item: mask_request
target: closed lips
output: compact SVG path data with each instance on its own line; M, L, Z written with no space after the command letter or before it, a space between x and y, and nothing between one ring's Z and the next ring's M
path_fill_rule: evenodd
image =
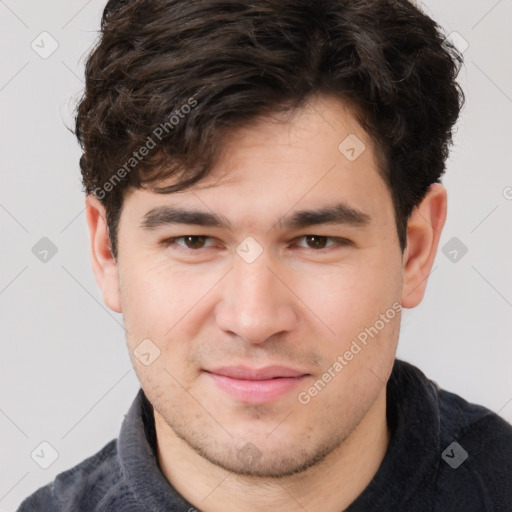
M293 369L288 367L274 365L259 369L252 369L244 366L222 367L210 370L206 370L207 372L235 379L244 380L266 380L280 378L287 378L300 377L308 374L307 372L300 370Z

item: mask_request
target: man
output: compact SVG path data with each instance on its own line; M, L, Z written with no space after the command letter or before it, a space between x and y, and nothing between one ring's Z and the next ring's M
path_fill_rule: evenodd
M125 419L118 438L26 499L18 510L135 511L377 511L512 510L512 427L493 412L442 389L414 366L395 359L402 310L421 303L446 217L447 193L440 181L463 96L455 80L462 57L444 38L435 22L405 0L312 1L300 0L129 0L108 2L103 16L101 37L86 65L86 90L77 112L76 133L84 151L81 159L93 269L107 307L123 313L130 356L142 386Z

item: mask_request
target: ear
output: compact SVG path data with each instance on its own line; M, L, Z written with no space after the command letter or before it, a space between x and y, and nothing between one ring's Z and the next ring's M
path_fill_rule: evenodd
M89 232L90 250L90 254L93 271L98 285L102 292L104 303L112 310L119 313L122 313L119 289L119 280L117 263L112 253L108 232L108 227L106 221L106 212L104 207L98 199L92 195L88 195L85 202L86 206L86 216Z
M441 234L446 219L447 209L447 193L445 187L439 183L434 183L429 188L421 203L413 209L407 225L407 246L404 252L403 263L403 275L402 306L406 308L412 308L417 306L423 298L431 269L435 258Z

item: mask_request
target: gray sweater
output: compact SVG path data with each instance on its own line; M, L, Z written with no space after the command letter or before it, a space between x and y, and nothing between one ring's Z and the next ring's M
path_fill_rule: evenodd
M368 486L345 511L350 512L370 511L449 512L512 511L512 426L496 414L482 406L469 403L459 396L441 389L417 368L397 358L387 386L387 420L392 433L391 441L381 466ZM165 478L159 468L155 454L156 440L152 406L140 388L123 422L118 439L111 440L96 454L57 476L54 481L36 491L20 505L18 512L193 512L200 509L185 500Z

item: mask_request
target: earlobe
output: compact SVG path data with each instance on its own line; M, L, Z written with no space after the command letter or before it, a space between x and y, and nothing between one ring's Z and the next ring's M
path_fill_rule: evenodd
M412 308L417 306L423 298L433 263L436 255L441 233L445 223L447 211L447 193L445 187L439 183L433 183L421 203L413 209L407 225L407 247L404 252L403 273L402 307Z
M122 312L119 289L119 280L117 263L112 253L108 233L108 227L106 221L106 212L104 207L98 199L92 195L88 195L85 200L86 210L86 217L89 234L89 249L92 267L97 283L102 292L104 303L112 310L119 313Z

